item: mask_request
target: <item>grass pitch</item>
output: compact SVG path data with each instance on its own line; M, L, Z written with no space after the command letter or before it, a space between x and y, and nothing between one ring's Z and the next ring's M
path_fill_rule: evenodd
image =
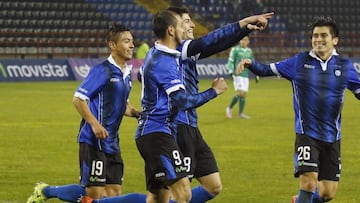
M199 118L199 126L203 135L215 153L220 169L223 185L223 191L218 197L210 202L227 203L239 202L246 203L286 203L291 202L291 196L298 192L298 180L293 178L293 151L294 135L291 84L287 81L270 78L263 79L257 84L251 80L245 111L253 118L248 120L238 119L236 115L237 107L233 110L233 119L225 119L225 108L229 103L234 93L232 82L228 80L229 88L227 92L202 107L198 108ZM35 183L41 181L54 185L78 183L79 166L78 161L78 146L76 140L80 117L75 110L71 102L73 94L79 82L37 82L35 83L0 83L0 150L0 203L23 203L32 191ZM343 135L342 146L342 173L337 196L332 202L337 203L351 203L360 202L359 188L360 182L360 143L359 134L360 130L359 119L360 106L358 101L347 91L343 113L342 131ZM122 155L125 162L124 193L133 192L145 192L143 161L137 151L134 140L134 134L137 123L135 119L125 118L120 129ZM135 107L140 107L140 84L134 81L131 96L131 102ZM200 85L202 91L210 86L211 80L201 80ZM55 199L47 202L61 202ZM198 183L193 181L194 187Z

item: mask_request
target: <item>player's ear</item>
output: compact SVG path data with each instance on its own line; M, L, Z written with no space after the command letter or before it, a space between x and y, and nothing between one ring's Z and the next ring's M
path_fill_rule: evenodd
M331 40L333 41L333 45L336 46L338 44L339 38L337 37L335 37Z
M108 45L111 49L115 49L116 45L117 44L113 41L109 41L108 44Z
M174 36L175 34L175 27L171 25L170 25L167 30L167 31L169 35L170 36Z

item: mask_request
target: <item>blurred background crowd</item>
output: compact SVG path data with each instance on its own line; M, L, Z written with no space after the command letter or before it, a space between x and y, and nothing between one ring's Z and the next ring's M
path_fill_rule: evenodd
M151 20L154 13L171 5L178 6L186 6L192 13L196 25L195 36L199 37L214 29L247 16L269 11L274 11L275 15L270 21L268 28L265 32L256 32L251 34L252 41L251 45L258 60L273 61L288 57L302 50L309 50L311 46L310 41L310 31L308 27L314 16L320 15L329 16L336 20L340 29L340 42L337 49L342 55L350 57L360 57L360 25L360 0L303 0L299 1L291 0L35 0L1 0L0 5L0 59L69 58L93 58L106 57L108 52L105 40L105 32L108 26L114 21L127 25L132 31L135 37L137 46L146 41L151 47L154 39L151 27ZM225 51L213 57L226 58L229 52Z

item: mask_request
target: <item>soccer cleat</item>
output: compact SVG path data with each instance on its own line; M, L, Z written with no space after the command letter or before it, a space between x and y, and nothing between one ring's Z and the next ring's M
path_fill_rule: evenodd
M33 192L27 200L27 203L43 203L45 202L47 198L45 196L42 191L44 188L49 186L48 184L44 183L40 183L42 182L38 183L37 184L34 188L34 190Z
M296 195L292 197L292 203L296 203L297 197L299 196Z
M93 201L94 199L88 196L82 196L80 202L81 203L93 203Z
M226 110L226 117L228 118L232 118L232 115L231 108L227 107Z
M239 116L239 118L246 119L250 119L251 117L243 113L240 113Z

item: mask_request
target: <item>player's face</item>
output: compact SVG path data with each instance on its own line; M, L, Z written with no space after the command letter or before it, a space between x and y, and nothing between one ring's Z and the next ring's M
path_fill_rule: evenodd
M250 40L248 36L246 36L240 40L240 46L244 48L248 47L248 46L250 42Z
M337 45L338 41L338 39L337 37L333 37L330 32L330 28L326 26L322 26L320 27L316 27L313 29L312 38L312 47L316 54L317 55L321 58L323 59L327 59L331 54L335 45ZM322 56L326 57L324 58L320 57Z
M120 33L119 37L117 41L118 42L109 42L114 44L112 45L110 45L112 52L113 52L119 57L125 60L129 60L133 57L134 42L132 34L128 31L126 31L121 33Z
M178 47L180 45L183 39L184 33L183 22L181 18L179 17L181 16L176 15L177 22L175 33L175 39Z
M183 24L184 34L183 39L185 40L190 39L194 39L194 35L193 33L195 26L195 25L191 19L189 15L190 14L183 14L182 16Z

